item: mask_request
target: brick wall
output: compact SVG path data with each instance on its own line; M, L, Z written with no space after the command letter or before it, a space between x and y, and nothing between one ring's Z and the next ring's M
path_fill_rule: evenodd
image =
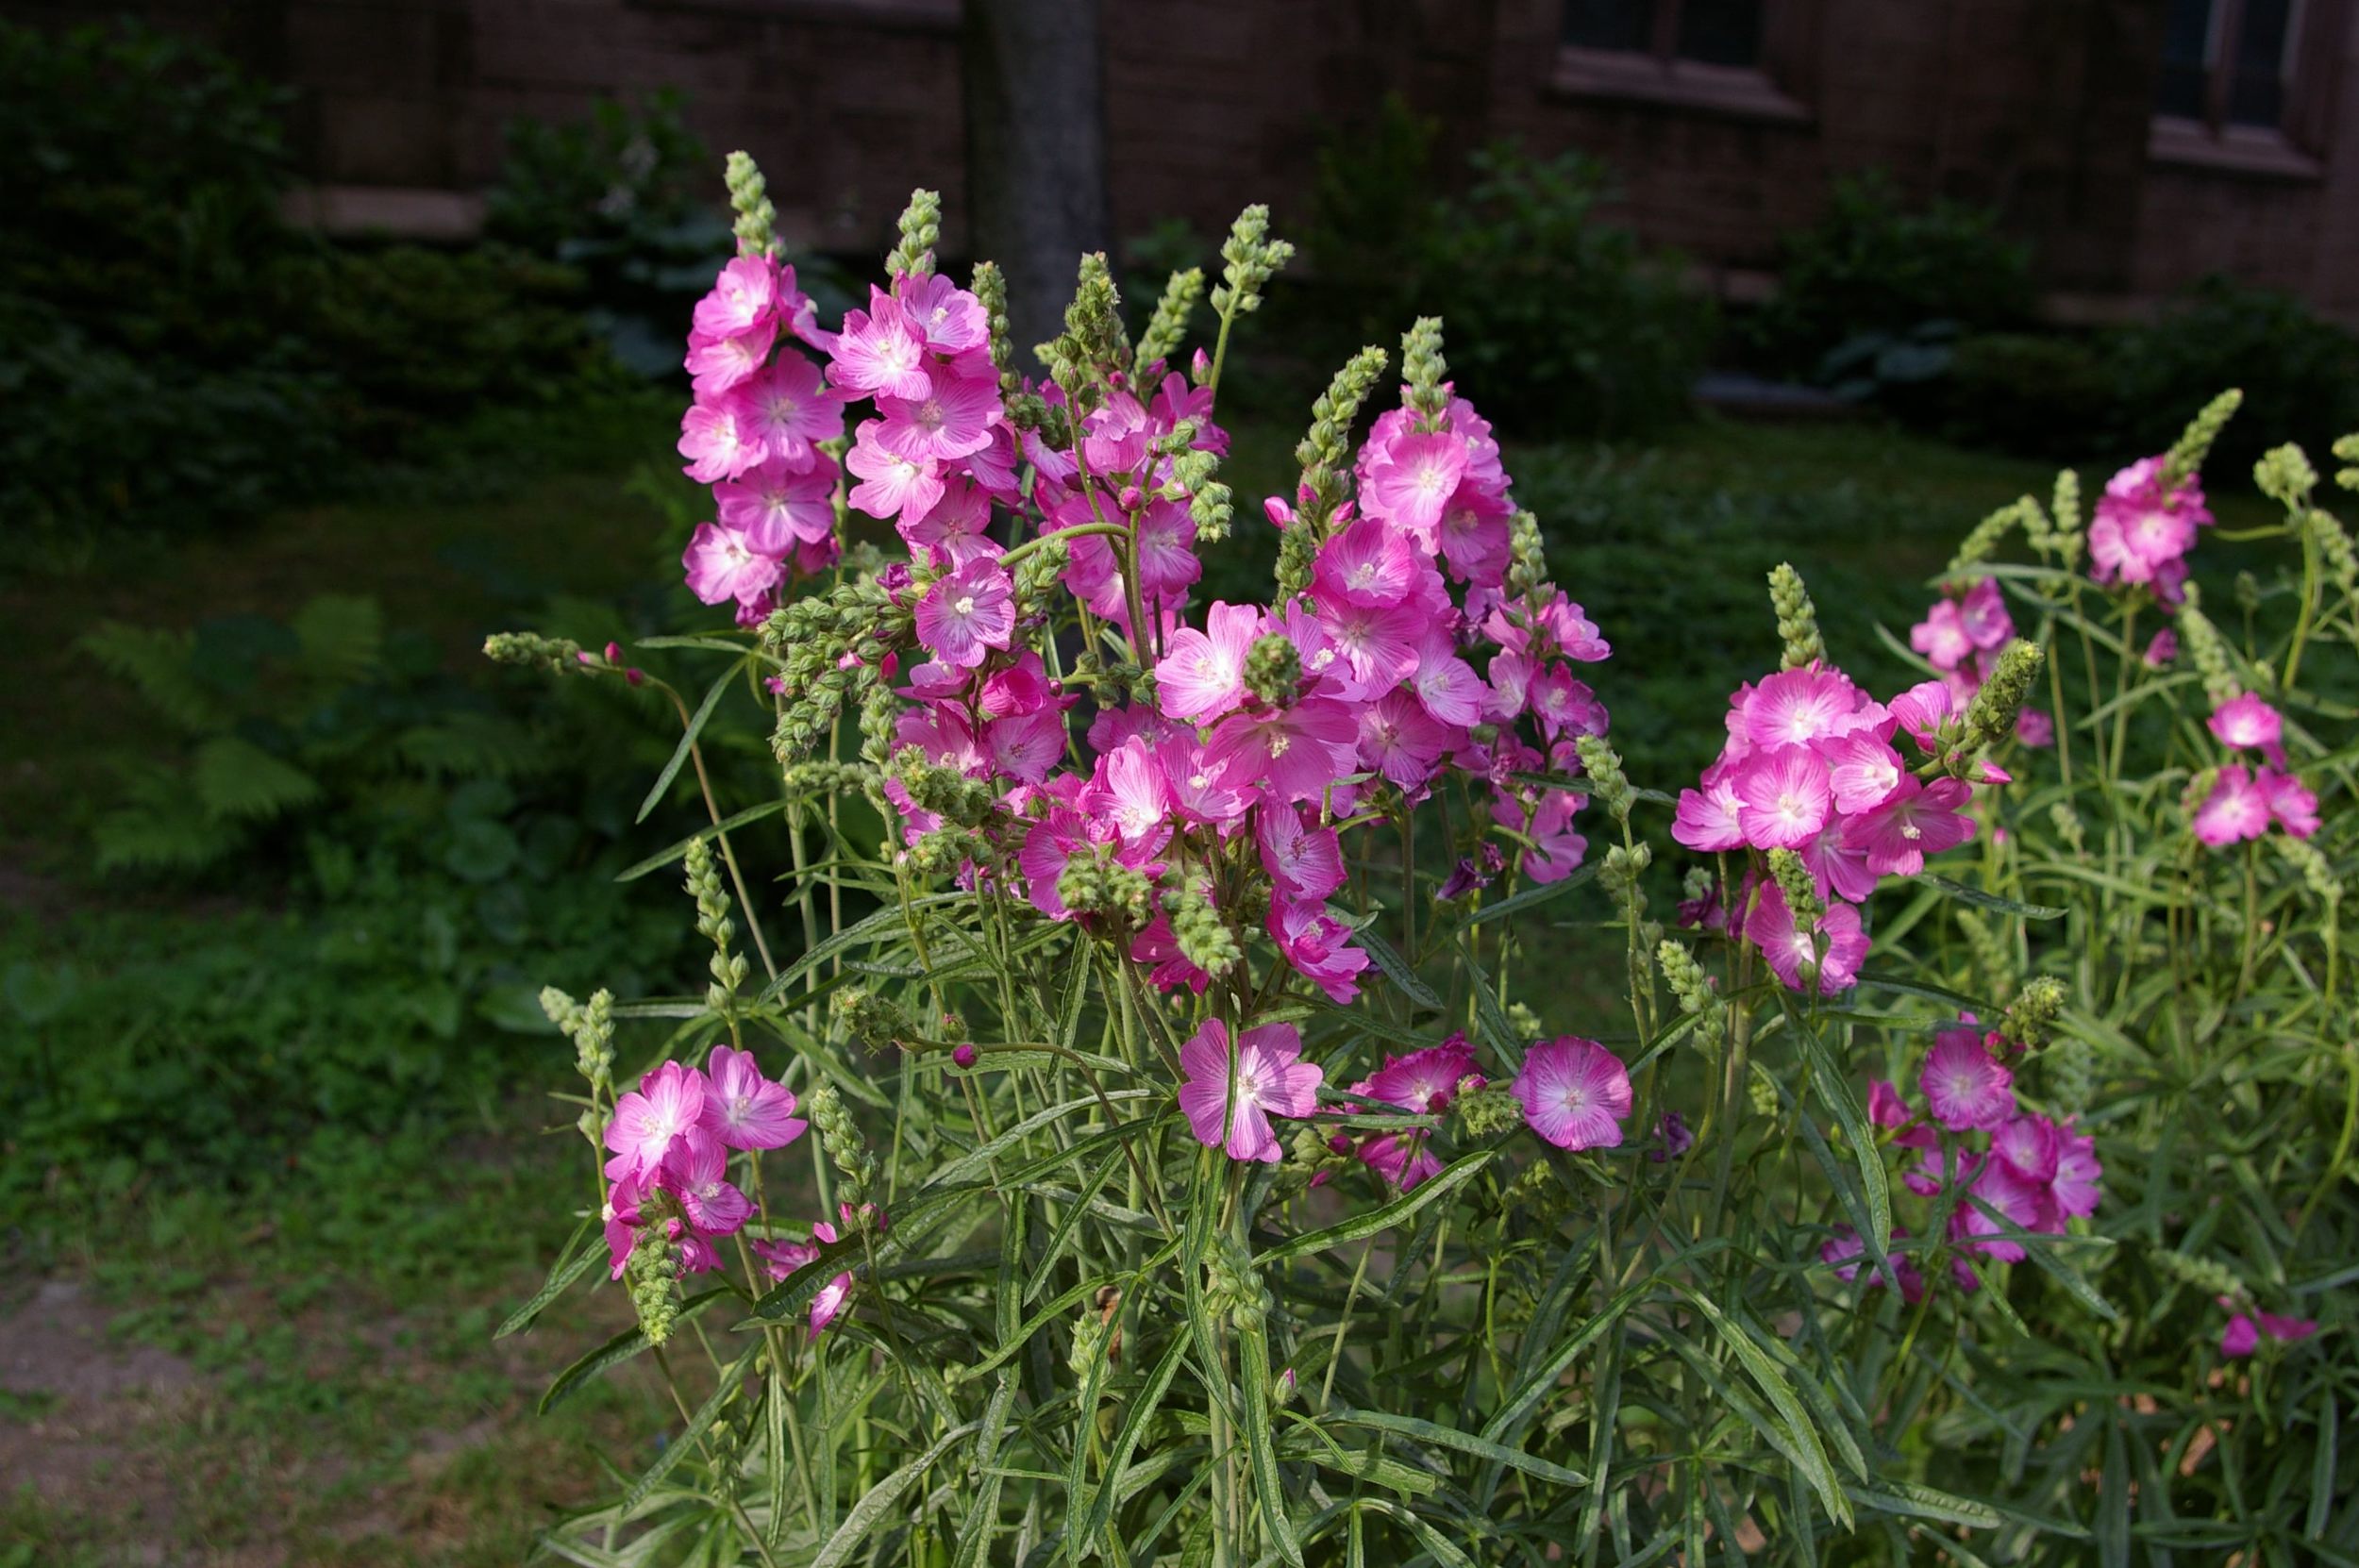
M1618 216L1723 275L1767 267L1780 231L1814 216L1834 174L1881 166L1909 191L1996 205L2038 248L2050 287L2087 295L2160 294L2213 268L2298 291L2320 307L2359 320L2359 3L2317 0L2317 47L2333 54L2311 167L2267 175L2156 160L2149 152L2150 87L2160 23L2153 0L1771 0L1772 72L1783 107L1654 102L1561 79L1558 0L1105 0L1109 162L1117 232L1133 235L1170 216L1215 235L1245 201L1269 201L1282 231L1306 218L1322 137L1370 122L1388 90L1444 121L1449 156L1497 136L1600 155L1619 175ZM854 251L878 247L912 185L945 189L952 247L960 242L961 117L954 0L146 0L133 8L216 42L299 92L293 133L310 177L331 187L478 189L495 174L505 121L579 116L601 95L683 89L693 123L717 151L743 145L761 159L795 242ZM62 21L88 9L73 0L0 0L0 13Z

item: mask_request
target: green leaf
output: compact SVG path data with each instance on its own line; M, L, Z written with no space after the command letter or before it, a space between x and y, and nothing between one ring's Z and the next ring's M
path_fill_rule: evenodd
M968 1422L945 1433L920 1456L891 1474L856 1502L837 1529L811 1560L810 1568L843 1568L858 1546L874 1531L914 1484L946 1451L978 1428L979 1422Z
M745 668L745 659L742 658L714 681L692 717L672 755L640 807L634 821L643 822L651 814L689 759L704 726L715 709L721 697Z
M689 1418L686 1426L677 1438L667 1443L659 1458L631 1486L617 1507L627 1517L697 1444L702 1436L712 1427L724 1406L742 1392L742 1378L763 1347L758 1343L748 1347L734 1363L722 1372L712 1393Z
M1684 1285L1674 1283L1672 1288L1712 1324L1779 1413L1799 1463L1829 1513L1848 1527L1853 1520L1849 1502L1835 1477L1818 1431L1775 1360L1739 1326L1733 1323L1706 1295Z
M1847 1078L1838 1068L1815 1030L1798 1023L1796 1030L1822 1098L1832 1108L1851 1147L1870 1223L1873 1250L1880 1253L1888 1246L1892 1224L1888 1179L1882 1154L1875 1143L1869 1124Z
M323 792L318 781L303 770L236 736L217 736L202 743L193 758L192 779L195 795L208 814L220 818L267 820L318 801Z
M1275 1451L1267 1341L1259 1326L1238 1335L1238 1355L1245 1404L1243 1423L1256 1491L1266 1526L1281 1558L1294 1568L1303 1568L1303 1557L1285 1509L1285 1492Z
M1175 1333L1142 1387L1131 1394L1126 1412L1101 1470L1102 1480L1085 1510L1078 1510L1082 1522L1070 1539L1075 1554L1099 1540L1120 1495L1119 1488L1148 1422L1153 1418L1176 1376L1190 1343L1189 1336Z
M1872 1487L1846 1487L1846 1494L1863 1507L1908 1517L1926 1519L1975 1528L1998 1528L2005 1522L2003 1516L1989 1505L1926 1486L1903 1481L1883 1481Z
M1430 1422L1385 1412L1337 1408L1330 1419L1416 1439L1421 1443L1469 1454L1561 1486L1577 1487L1587 1485L1587 1477L1577 1472L1530 1455L1518 1449Z
M539 1314L584 1275L597 1259L604 1247L595 1218L582 1220L553 1264L546 1278L537 1293L501 1324L492 1338L503 1339L530 1326Z
M713 839L726 832L784 810L791 803L783 798L752 807L729 816L717 825L706 827L618 873L612 880L621 883L633 881L681 859L692 844Z
M1355 931L1351 940L1367 952L1386 977L1414 1004L1434 1010L1442 1010L1442 999L1414 971L1402 956L1375 932L1371 923Z
M998 1502L1004 1479L995 1467L999 1444L1013 1408L1015 1384L1004 1371L998 1377L980 1422L980 1437L977 1444L976 1462L981 1480L959 1538L955 1568L987 1568L990 1544L997 1524Z
M310 599L288 623L301 645L301 661L306 678L317 689L331 692L364 681L376 674L381 662L383 643L383 614L374 599L355 595L323 594Z
M1976 907L2030 920L2046 921L2061 918L2067 912L2064 908L2028 904L1966 885L1932 873L1922 873L1914 879L1953 899Z
M1257 1255L1262 1262L1277 1261L1333 1248L1395 1226L1472 1179L1495 1156L1495 1150L1486 1149L1465 1154L1398 1198L1328 1227L1291 1238Z
M578 1393L601 1373L645 1351L650 1345L643 1330L634 1326L577 1359L558 1376L537 1404L538 1413L544 1415ZM685 1299L675 1317L676 1324L684 1323L720 1298L735 1293L728 1287L716 1287Z
M1527 888L1497 902L1476 910L1460 923L1451 933L1453 939L1477 926L1546 904L1580 887L1596 876L1603 864L1600 859L1582 865L1562 879Z

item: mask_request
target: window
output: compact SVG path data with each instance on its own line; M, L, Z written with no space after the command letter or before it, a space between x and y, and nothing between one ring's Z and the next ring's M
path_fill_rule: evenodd
M2228 125L2279 127L2284 120L2291 81L2299 0L2168 0L2163 65L2156 105L2158 113L2205 123L2217 130Z
M2154 94L2155 122L2149 151L2162 159L2287 175L2316 175L2319 170L2312 156L2321 145L2326 92L2320 75L2304 61L2325 51L2304 49L2305 40L2332 40L2341 0L2165 0L2161 66Z
M1573 48L1649 55L1667 64L1678 59L1731 67L1756 67L1761 63L1764 0L1566 0L1563 42Z
M1554 89L1564 95L1664 104L1748 119L1799 123L1810 116L1782 87L1809 54L1807 36L1815 0L1564 0Z

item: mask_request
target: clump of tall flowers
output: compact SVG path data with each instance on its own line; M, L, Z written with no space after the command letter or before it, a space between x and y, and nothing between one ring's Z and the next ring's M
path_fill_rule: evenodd
M1218 410L1229 349L1291 251L1249 208L1222 246L1218 279L1178 272L1133 339L1103 258L1083 258L1062 333L1027 354L1009 342L998 273L940 270L937 199L918 192L865 304L822 322L778 255L761 176L741 154L729 170L741 244L692 321L680 458L711 504L682 559L687 587L725 621L632 652L723 661L694 707L656 669L524 633L493 640L494 655L577 677L642 679L683 722L664 787L692 780L708 825L636 869L679 864L712 957L700 996L544 1000L576 1048L594 1201L515 1332L585 1275L621 1281L637 1324L559 1376L550 1403L644 1355L683 1423L619 1493L548 1533L569 1560L802 1562L1617 1560L1763 1538L1782 1560L1905 1529L1989 1532L2063 1560L2088 1534L2075 1508L1992 1474L1970 1496L1916 1432L1974 1427L2029 1315L2095 1325L2120 1312L2091 1279L2117 1245L2094 1228L2143 1149L2110 1144L2086 976L2066 983L2026 885L2022 715L2045 677L2061 763L2083 726L2054 691L2057 574L2014 621L1979 565L2004 530L1951 571L1914 685L1849 675L1792 571L1769 583L1781 667L1736 684L1715 758L1676 799L1629 779L1608 736L1609 638L1559 579L1486 419L1451 382L1437 320L1353 357L1317 401L1283 492L1241 505ZM770 799L723 802L703 756L717 726L758 712L777 775ZM2240 673L2190 619L2198 596L2113 566L2072 592L2171 599L2196 664ZM1206 598L1206 560L1261 528L1276 564L1266 595ZM1654 829L1688 855L1677 937L1661 923ZM2221 745L2283 743L2227 695ZM2271 1288L2239 1275L2212 1284L2254 1325ZM2157 470L2163 506L2190 486L2200 452Z

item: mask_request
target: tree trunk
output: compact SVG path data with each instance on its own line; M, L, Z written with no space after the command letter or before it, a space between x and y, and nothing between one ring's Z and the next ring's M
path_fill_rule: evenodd
M1059 331L1080 254L1109 246L1099 0L965 0L961 42L967 153L966 185L974 255L997 261L1007 275L1011 328L1018 369L1036 374L1031 349Z

